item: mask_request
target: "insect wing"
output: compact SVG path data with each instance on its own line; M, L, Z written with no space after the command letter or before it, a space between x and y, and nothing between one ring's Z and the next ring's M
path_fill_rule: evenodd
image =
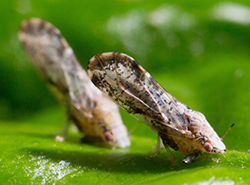
M86 73L81 67L78 63L73 51L61 34L59 30L51 24L36 18L32 18L23 22L20 29L19 36L20 40L25 48L27 54L31 57L34 64L48 83L55 87L63 94L69 93L70 99L77 105L86 108L91 106L88 105L91 101L87 101L82 97L87 97L86 94L85 82L88 78Z
M152 78L150 74L143 69L134 59L129 56L125 54L108 52L97 55L91 58L88 67L88 71L90 78L95 85L102 91L116 102L128 112L134 114L144 114L157 119L161 120L165 119L165 122L168 118L166 117L171 117L171 111L175 111L180 112L188 107L180 102L166 91ZM170 111L170 103L173 108Z
M141 114L145 113L157 116L159 113L159 109L155 101L151 98L151 94L143 85L141 81L143 80L146 81L146 71L138 65L134 59L124 54L109 52L111 53L105 53L94 56L90 61L88 65L88 71L90 78L95 85L102 91L113 99L122 107L128 112L134 114Z
M139 114L144 119L144 123L151 127L152 130L155 131L162 140L165 147L170 153L169 146L188 156L184 160L185 163L190 163L195 158L199 156L204 152L217 153L223 153L225 149L225 145L221 141L216 133L207 121L202 113L194 111L171 95L164 89L132 58L125 54L108 52L110 53L102 53L91 58L88 65L88 71L90 78L95 85L108 96L113 99L116 103L132 114ZM155 152L158 153L159 149Z
M52 87L51 90L54 91L55 95L67 108L68 120L72 120L76 124L80 131L84 133L84 137L83 140L94 144L100 144L105 146L118 147L125 147L130 145L127 130L122 121L120 116L118 107L111 101L106 98L93 84L90 80L86 72L77 61L73 51L61 34L59 30L50 23L44 21L36 18L33 18L22 22L19 34L19 39L23 45L26 52L37 69L48 84Z

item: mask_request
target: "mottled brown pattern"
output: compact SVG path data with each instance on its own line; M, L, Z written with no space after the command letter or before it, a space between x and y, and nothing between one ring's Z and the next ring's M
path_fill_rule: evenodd
M118 108L114 103L107 98L92 84L85 71L78 62L73 51L61 34L59 30L50 23L44 21L36 18L33 18L22 22L19 33L19 39L22 44L24 49L34 65L61 103L66 106L69 120L73 121L84 135L84 141L87 141L93 144L99 144L113 147L125 147L130 145L130 143L127 130L121 119Z
M149 73L142 68L132 57L122 53L109 52L97 55L91 58L88 65L88 74L93 83L105 94L109 97L114 100L115 103L131 114L139 115L143 119L145 124L149 126L161 138L166 149L170 152L169 147L179 151L184 154L187 155L183 161L186 163L191 163L193 159L199 156L204 152L213 153L223 153L225 150L225 146L217 134L210 125L202 113L194 111L171 95L154 80ZM157 147L157 154L161 150Z

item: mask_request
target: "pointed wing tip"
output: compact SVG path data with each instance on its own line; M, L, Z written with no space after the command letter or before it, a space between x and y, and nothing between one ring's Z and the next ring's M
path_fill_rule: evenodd
M90 69L88 64L88 67L87 72L90 79L92 82L93 76L93 72L91 68Z
M98 54L92 57L89 61L88 66L87 64L88 71L93 70L101 66L100 62L104 61L103 60L107 61L108 60L112 60L114 57L115 52L103 52L105 53Z
M36 34L41 33L42 30L49 30L50 32L50 34L54 32L55 34L60 35L61 33L55 26L48 22L38 18L29 18L31 19L24 20L21 22L19 32L19 38L23 38L21 37L26 34L32 35Z
M36 27L34 26L40 25L44 23L48 23L38 18L31 18L29 19L23 20L20 25L20 27L19 32L23 32L27 33L31 31L31 28Z
M96 62L98 60L109 60L118 59L116 58L121 59L127 59L125 58L135 61L133 58L128 55L124 53L114 52L104 52L99 54L98 54L92 57L89 61L90 66Z

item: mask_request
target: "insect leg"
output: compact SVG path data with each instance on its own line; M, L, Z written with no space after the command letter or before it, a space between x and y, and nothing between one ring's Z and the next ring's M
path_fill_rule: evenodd
M160 137L158 134L157 139L157 144L155 153L148 155L147 158L155 157L155 156L159 154L162 149L164 148Z
M67 139L68 129L69 128L70 116L67 116L67 117L64 123L63 122L63 127L61 131L60 132L61 134L56 136L55 139L56 141L61 142L62 142Z
M194 152L186 156L183 160L184 163L187 164L192 163L194 159L202 155L202 151L198 151Z
M197 160L194 162L205 160L210 160L214 161L218 163L219 159L217 158L215 158L207 156L203 156L201 157Z
M165 146L164 144L165 148L169 154L172 159L172 161L171 168L173 169L175 165L176 159L175 155L172 153L168 145L165 144Z

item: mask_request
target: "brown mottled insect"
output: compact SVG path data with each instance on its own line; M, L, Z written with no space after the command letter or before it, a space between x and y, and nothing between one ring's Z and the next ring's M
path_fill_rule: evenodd
M78 128L84 135L83 141L84 141L94 144L100 144L113 147L125 147L130 145L130 141L128 137L128 132L121 119L118 108L115 104L106 97L93 85L85 71L78 62L71 47L68 44L61 34L59 30L51 24L42 20L35 18L33 18L22 22L19 33L19 38L26 52L35 66L56 96L66 107L68 118L66 124L70 120L74 122ZM64 131L64 137L66 134L66 128Z
M170 151L169 147L179 151L187 156L183 160L184 163L191 163L196 157L201 156L203 152L214 153L222 153L227 150L224 144L210 125L203 114L193 110L178 100L170 94L153 79L150 74L143 69L133 58L125 54L119 53L110 52L97 55L91 58L88 65L88 73L91 80L100 90L114 101L118 105L131 114L138 115L142 118L144 123L149 126L152 130L158 134L158 140L156 152L153 156L159 153L161 149L160 142L162 141L166 149L175 160L175 156Z

